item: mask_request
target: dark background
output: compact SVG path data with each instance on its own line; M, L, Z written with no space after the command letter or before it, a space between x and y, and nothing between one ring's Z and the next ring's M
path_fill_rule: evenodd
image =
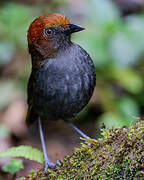
M48 13L61 13L67 16L72 22L85 27L85 31L72 35L72 40L85 48L92 58L94 62L97 74L97 84L92 98L88 106L73 121L76 125L88 135L94 138L100 137L100 128L104 123L107 128L116 127L128 126L134 122L136 118L143 117L144 111L144 5L143 0L88 0L26 0L4 1L0 0L0 5L0 152L1 152L12 146L16 146L21 144L41 148L40 144L38 128L36 123L31 128L31 134L27 129L25 123L25 118L27 110L26 96L27 83L31 68L30 57L28 53L27 42L27 31L30 24L36 17ZM45 123L45 134L46 138L48 155L54 161L57 159L62 159L65 155L70 154L74 151L74 146L79 146L80 142L79 136L70 128L61 121L57 122ZM26 175L31 169L35 169L41 167L41 165L28 160L24 160L24 169L19 172L18 176ZM7 163L8 159L0 159L0 169ZM0 178L9 177L1 171L0 171Z

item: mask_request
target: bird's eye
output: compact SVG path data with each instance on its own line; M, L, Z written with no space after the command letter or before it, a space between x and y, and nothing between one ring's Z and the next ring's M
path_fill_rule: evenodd
M54 31L50 29L45 29L44 32L45 37L46 36L50 36L54 34Z

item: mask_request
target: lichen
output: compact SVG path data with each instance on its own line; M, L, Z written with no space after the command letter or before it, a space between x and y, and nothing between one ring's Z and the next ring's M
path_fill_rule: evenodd
M49 168L45 174L43 174L43 170L41 170L36 174L25 177L24 180L69 180L73 179L77 180L86 179L90 180L92 179L96 180L103 179L107 180L114 179L130 179L128 180L137 179L144 179L144 121L141 120L134 125L128 128L124 127L115 129L107 130L101 130L104 137L98 140L93 139L85 140L81 147L76 149L74 153L70 156L66 156L62 161L62 164L51 169Z

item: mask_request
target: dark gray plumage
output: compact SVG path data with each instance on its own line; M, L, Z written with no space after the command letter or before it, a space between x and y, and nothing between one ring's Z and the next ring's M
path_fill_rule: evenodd
M39 115L44 120L51 120L66 119L74 117L86 106L90 99L92 95L95 85L95 70L94 65L90 57L85 50L82 49L79 45L71 43L64 51L54 58L51 58L45 61L44 65L37 69L32 72L29 83L29 88L28 93L31 110L35 115L30 116L29 122L34 121L33 116L35 118Z

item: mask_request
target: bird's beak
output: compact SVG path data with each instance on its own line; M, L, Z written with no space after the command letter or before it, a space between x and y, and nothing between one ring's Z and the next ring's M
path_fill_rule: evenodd
M72 33L84 30L85 28L82 27L78 25L69 23L65 23L69 26L68 27L65 31L66 34L68 35Z

